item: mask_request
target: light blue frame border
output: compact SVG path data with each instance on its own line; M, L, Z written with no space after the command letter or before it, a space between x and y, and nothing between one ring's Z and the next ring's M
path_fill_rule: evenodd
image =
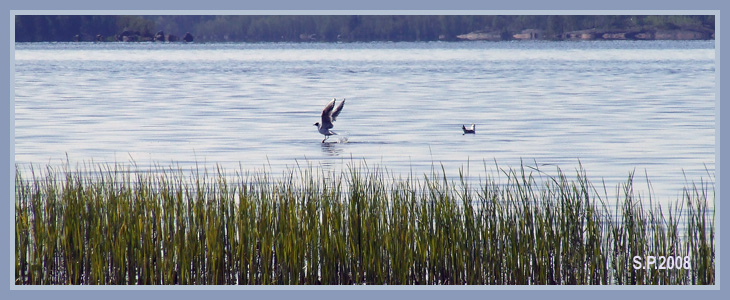
M14 28L13 16L20 14L111 14L118 15L129 14L166 15L189 14L205 14L209 15L224 14L311 14L407 14L411 15L428 14L522 14L526 15L545 14L590 14L601 15L624 14L711 14L716 16L716 149L716 206L717 210L716 221L717 256L716 261L717 266L716 285L708 287L653 286L649 287L623 286L602 287L598 286L490 286L486 287L478 286L455 287L383 286L368 287L360 286L332 286L320 287L286 286L242 288L237 286L205 286L121 287L117 286L73 287L62 286L26 287L13 286L12 279L14 275L12 265L9 264L8 281L10 285L9 289L15 291L89 291L127 290L148 291L243 291L261 292L280 291L315 291L320 290L347 291L347 297L352 297L352 291L373 291L373 289L383 291L425 291L431 293L441 291L449 292L456 291L533 291L576 290L585 291L608 290L642 291L651 290L719 290L721 281L721 229L720 225L721 205L721 163L720 158L721 141L720 60L721 36L720 10L571 10L467 10L302 10L159 10L55 10L10 10L10 39L9 54L10 58L8 88L10 95L8 110L9 119L8 156L13 162L14 152L14 111L12 81L14 71L12 61ZM14 170L11 164L3 165L7 167L9 178L0 177L2 189L8 188L9 199L13 199L14 194L10 188L13 183ZM14 254L11 250L14 242L12 231L7 230L9 244L2 251L8 250L9 263L14 260ZM10 216L8 229L13 228L14 222L12 215L13 204L10 200L10 210L6 216ZM291 296L300 298L298 293L287 293ZM53 297L54 294L41 293ZM335 7L342 6L339 2ZM15 296L26 294L22 293Z

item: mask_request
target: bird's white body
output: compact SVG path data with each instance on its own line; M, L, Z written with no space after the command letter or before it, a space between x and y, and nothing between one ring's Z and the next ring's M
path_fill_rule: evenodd
M344 98L335 110L336 99L332 99L325 107L322 112L321 117L321 123L319 122L313 124L318 127L319 134L320 133L326 137L322 140L322 144L330 135L335 135L338 134L330 130L334 126L332 122L336 121L337 117L342 110L345 102Z
M320 133L326 136L334 135L338 134L330 130L320 126L318 129L319 133Z

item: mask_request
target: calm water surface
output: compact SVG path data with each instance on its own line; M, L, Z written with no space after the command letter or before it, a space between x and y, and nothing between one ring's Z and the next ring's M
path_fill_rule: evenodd
M500 175L496 168L519 167L522 162L553 174L558 166L572 175L580 160L594 184L605 180L610 195L634 170L644 191L647 173L656 197L675 200L687 182L715 181L715 41L624 41L620 42L530 42L290 44L200 44L102 43L16 44L14 77L15 159L17 165L64 165L67 157L72 164L91 162L128 163L132 160L142 167L174 163L186 169L198 165L220 165L229 170L266 168L276 174L288 167L310 163L328 170L340 170L353 161L385 166L392 172L422 174L442 165L449 176L458 176L458 170L469 165L469 176ZM323 144L314 124L324 105L332 98L348 100L333 130L340 133ZM461 125L476 123L476 135L462 135Z

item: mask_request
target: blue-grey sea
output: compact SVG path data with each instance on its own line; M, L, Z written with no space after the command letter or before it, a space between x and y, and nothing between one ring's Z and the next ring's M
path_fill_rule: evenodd
M183 169L220 166L227 170L266 170L275 175L288 168L310 164L324 170L341 170L354 163L385 167L393 174L422 174L443 168L450 178L458 177L460 169L473 180L505 175L498 169L527 167L525 171L552 175L559 167L572 178L580 163L595 186L612 196L633 171L637 194L675 201L687 184L715 183L716 72L715 41L630 41L520 42L320 43L198 44L166 43L18 43L14 49L14 118L15 162L19 167L95 163L135 163L140 169L174 165ZM322 109L332 98L348 99L332 130L338 132L325 143L313 124L318 121ZM462 125L476 124L476 134L462 135Z

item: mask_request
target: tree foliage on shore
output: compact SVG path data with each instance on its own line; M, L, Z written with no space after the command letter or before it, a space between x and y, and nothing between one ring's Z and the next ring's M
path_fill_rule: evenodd
M85 40L90 41L101 35L106 40L112 40L123 32L136 32L139 36L150 38L158 31L181 36L189 31L199 42L263 42L286 41L417 41L456 40L458 35L476 31L491 32L507 37L526 29L536 29L544 31L546 36L558 37L567 32L583 30L673 30L680 29L714 33L715 21L714 15L654 15L648 16L626 15L278 15L274 16L254 15L199 15L131 16L109 15L18 15L15 19L15 42L39 42Z

